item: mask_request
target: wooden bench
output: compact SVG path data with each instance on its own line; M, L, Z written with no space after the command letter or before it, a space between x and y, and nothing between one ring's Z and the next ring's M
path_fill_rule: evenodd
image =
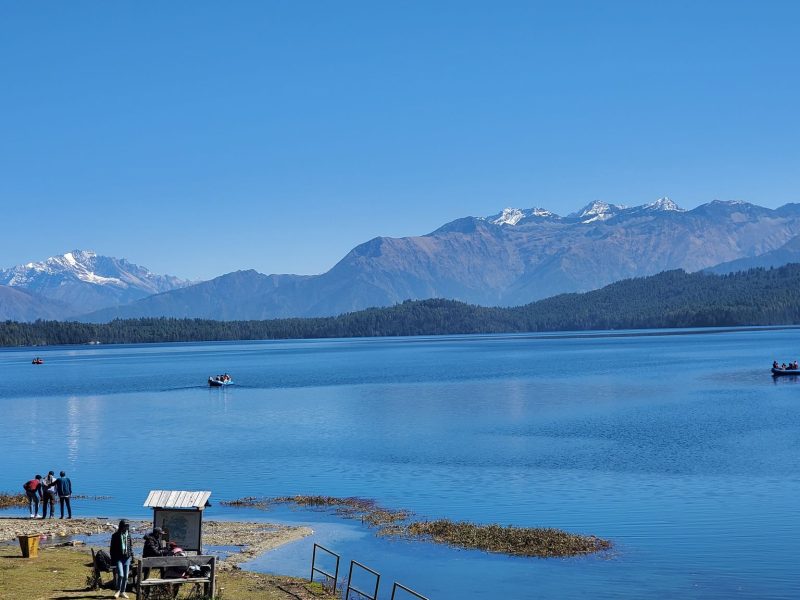
M138 559L134 570L136 574L136 599L141 600L143 597L142 588L157 586L191 584L202 584L204 588L204 595L208 598L215 598L216 557L212 556L199 555L193 556L151 557ZM210 567L207 575L194 577L176 577L152 578L144 579L143 569L166 569L187 571L191 566Z

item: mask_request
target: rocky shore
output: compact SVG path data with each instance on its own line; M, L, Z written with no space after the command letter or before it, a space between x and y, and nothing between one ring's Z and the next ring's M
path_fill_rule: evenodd
M312 534L312 529L305 527L295 527L256 522L224 521L209 521L203 521L203 544L209 546L230 546L239 548L219 563L221 569L229 569L249 560L268 550ZM107 518L43 519L32 519L25 517L0 517L0 542L15 540L17 536L38 534L46 537L44 541L48 542L52 538L63 538L71 536L88 536L114 533L119 521ZM152 522L142 521L130 521L135 543L138 537L145 534L152 526Z

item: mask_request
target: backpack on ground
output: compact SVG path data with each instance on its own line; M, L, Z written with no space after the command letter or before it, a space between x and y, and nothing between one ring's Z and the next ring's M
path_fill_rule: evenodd
M99 571L103 571L103 572L112 570L112 563L110 555L106 551L102 550L95 551L94 559L96 567Z

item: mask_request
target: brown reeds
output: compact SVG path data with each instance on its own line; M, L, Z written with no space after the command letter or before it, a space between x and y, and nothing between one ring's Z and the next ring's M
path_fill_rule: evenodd
M612 546L609 541L593 536L586 536L569 533L562 530L550 528L525 528L493 524L489 525L482 525L465 522L455 522L445 519L430 521L414 522L404 528L403 535L426 539L459 547L520 556L545 557L566 557L592 553L608 549Z
M25 494L20 493L20 494L0 492L0 509L4 509L22 507L27 507L28 502ZM111 496L79 495L72 495L72 500L103 500L110 499Z
M526 528L493 524L487 525L451 521L447 519L428 521L407 522L413 514L408 511L388 509L378 506L375 501L361 498L341 498L326 496L305 496L299 495L270 498L249 497L220 503L229 506L252 507L265 509L274 504L292 504L312 508L331 509L344 518L357 518L371 527L377 528L379 535L402 537L408 539L422 539L467 549L473 549L510 555L546 558L578 556L611 549L611 542L597 537L574 534L562 530L550 528Z
M268 498L248 497L227 501L222 501L221 505L267 509L270 505L283 504L291 504L313 508L331 509L344 518L359 519L370 526L377 527L407 520L412 513L404 510L392 510L378 506L374 500L353 497L343 498L314 495L299 495Z
M0 493L0 509L13 508L27 506L27 500L25 494L4 493Z

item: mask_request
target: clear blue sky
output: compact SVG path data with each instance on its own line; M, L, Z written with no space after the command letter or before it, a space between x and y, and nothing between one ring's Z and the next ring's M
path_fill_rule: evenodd
M0 1L0 205L6 221L0 241L0 268L82 247L129 259L159 272L204 279L241 268L307 274L326 271L352 247L373 237L424 234L459 216L492 214L507 206L542 206L564 215L595 199L637 205L667 194L687 209L714 199L740 199L771 207L800 201L800 2L621 2L455 2L150 1Z

